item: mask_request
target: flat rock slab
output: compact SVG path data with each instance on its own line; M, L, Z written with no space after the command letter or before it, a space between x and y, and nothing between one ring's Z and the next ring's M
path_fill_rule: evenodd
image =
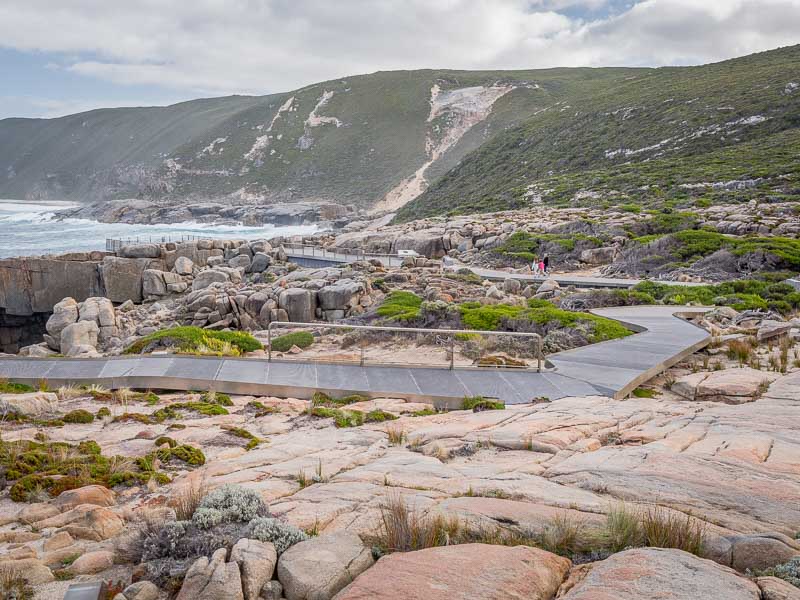
M650 548L644 548L620 552L592 566L587 575L563 596L563 600L639 600L657 598L676 600L759 600L761 595L757 585L728 568L679 550Z
M328 600L374 563L370 549L365 547L357 535L344 531L329 535L323 535L294 545L282 554L278 562L278 578L284 589L284 594L288 600Z
M770 387L775 380L780 379L780 374L745 367L728 369L707 373L699 372L686 375L676 380L672 388L674 392L689 400L722 402L730 404L738 404L755 400Z
M392 554L384 557L336 596L335 600L470 600L550 600L554 596L571 565L569 560L539 549L524 546L510 547L479 544L466 544L434 548L413 552Z

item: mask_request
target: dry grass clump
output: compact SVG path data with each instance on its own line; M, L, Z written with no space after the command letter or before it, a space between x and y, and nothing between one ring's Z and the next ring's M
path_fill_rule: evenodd
M34 591L27 583L23 576L23 572L21 568L8 566L0 572L0 597L12 600L32 600L34 597Z
M446 518L440 515L430 516L425 516L414 510L410 509L401 496L395 496L387 499L381 506L381 520L374 544L386 552L405 552L419 550L432 547L449 545L454 543L460 528L460 524L457 518Z
M753 345L748 338L742 339L732 340L728 342L727 355L730 360L737 360L740 366L748 365L752 361Z
M439 546L467 543L478 543L513 546L526 545L540 548L578 561L593 560L630 548L639 547L675 548L700 556L704 553L706 523L695 518L657 505L634 510L623 504L610 507L605 525L591 528L582 520L573 518L565 512L548 520L539 532L525 531L515 527L501 525L473 524L442 515L426 515L410 508L400 496L387 498L381 506L381 522L370 542L383 552L404 552Z
M405 438L405 432L403 429L395 427L391 427L387 429L388 440L390 445L397 446L402 445Z
M706 523L689 515L672 511L663 506L655 505L637 510L623 504L614 507L608 512L606 525L603 535L603 545L612 553L632 547L641 547L676 548L699 556L703 554L706 531Z
M185 486L175 492L169 502L169 506L175 510L177 520L182 521L187 521L191 519L203 498L206 496L209 490L207 483L204 479L195 479Z

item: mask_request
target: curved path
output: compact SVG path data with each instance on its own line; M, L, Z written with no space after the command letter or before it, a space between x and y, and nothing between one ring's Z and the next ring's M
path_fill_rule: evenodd
M563 286L574 286L586 288L612 288L629 289L644 281L640 279L616 278L574 275L568 273L558 274L553 273L546 276L475 267L455 261L444 266L444 270L453 271L466 268L484 279L499 281L509 278L518 280L524 283L541 283L548 279L553 279ZM293 262L305 267L321 267L338 264L344 264L361 260L377 260L387 267L398 267L402 265L404 257L397 255L360 253L356 251L338 250L329 250L316 246L287 244L284 248L287 255ZM663 281L658 280L659 284L692 286L703 285L702 283Z
M639 306L603 309L593 312L624 322L639 334L551 355L547 358L555 369L543 373L513 369L461 368L457 369L338 364L244 358L240 359L165 355L154 356L74 359L63 358L45 359L0 356L0 377L34 385L43 378L53 387L68 384L98 383L111 388L126 387L148 389L208 390L237 394L267 395L309 398L317 390L336 395L357 393L372 397L399 397L417 401L431 401L458 408L463 397L480 395L502 399L508 404L523 404L543 396L553 400L567 396L602 395L624 398L637 386L710 342L708 332L674 315L703 312L708 309Z

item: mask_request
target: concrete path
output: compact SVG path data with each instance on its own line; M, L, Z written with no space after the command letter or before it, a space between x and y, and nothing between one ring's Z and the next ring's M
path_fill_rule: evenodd
M562 286L575 286L585 288L612 288L629 289L645 280L584 276L567 274L552 274L545 276L474 267L457 262L452 262L444 267L445 270L454 271L465 268L485 279L494 280L502 280L510 278L530 283L539 283L552 278ZM387 267L400 267L404 258L397 255L369 254L347 251L333 251L314 246L286 245L285 250L288 257L295 263L309 267L320 267L353 262L360 260L379 260ZM704 284L666 281L658 281L670 285L684 285L691 286Z
M418 401L432 401L456 407L464 396L480 395L499 398L510 404L528 403L541 396L553 400L568 396L601 394L621 398L629 394L635 387L708 343L710 337L706 331L673 315L677 312L699 312L707 309L684 309L676 307L626 307L594 311L598 314L623 321L642 333L624 338L551 355L547 358L555 368L547 372L485 368L459 368L452 370L442 368L367 366L278 360L175 356L171 355L85 359L39 359L18 357L0 358L0 377L34 385L43 378L52 387L68 384L98 383L111 388L127 387L149 389L200 390L214 389L225 393L283 396L309 398L317 389L335 395L358 393L373 397L400 397Z
M530 283L541 283L548 279L552 279L558 282L561 287L574 286L584 288L612 288L629 289L646 280L641 279L613 278L573 275L566 273L560 274L536 275L481 268L460 264L456 264L448 267L448 270L456 270L466 268L482 278L497 281L504 280L508 278ZM705 285L701 283L652 280L658 283L670 285L692 286Z

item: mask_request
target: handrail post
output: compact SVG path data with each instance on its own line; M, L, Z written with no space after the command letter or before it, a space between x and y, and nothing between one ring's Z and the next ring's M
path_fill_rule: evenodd
M364 365L364 345L363 340L360 345L360 366L363 367Z
M455 335L457 334L451 334L450 355L450 370L454 370L455 343Z
M268 362L271 362L272 353L271 342L272 324L271 322L268 326L267 330L268 334Z

